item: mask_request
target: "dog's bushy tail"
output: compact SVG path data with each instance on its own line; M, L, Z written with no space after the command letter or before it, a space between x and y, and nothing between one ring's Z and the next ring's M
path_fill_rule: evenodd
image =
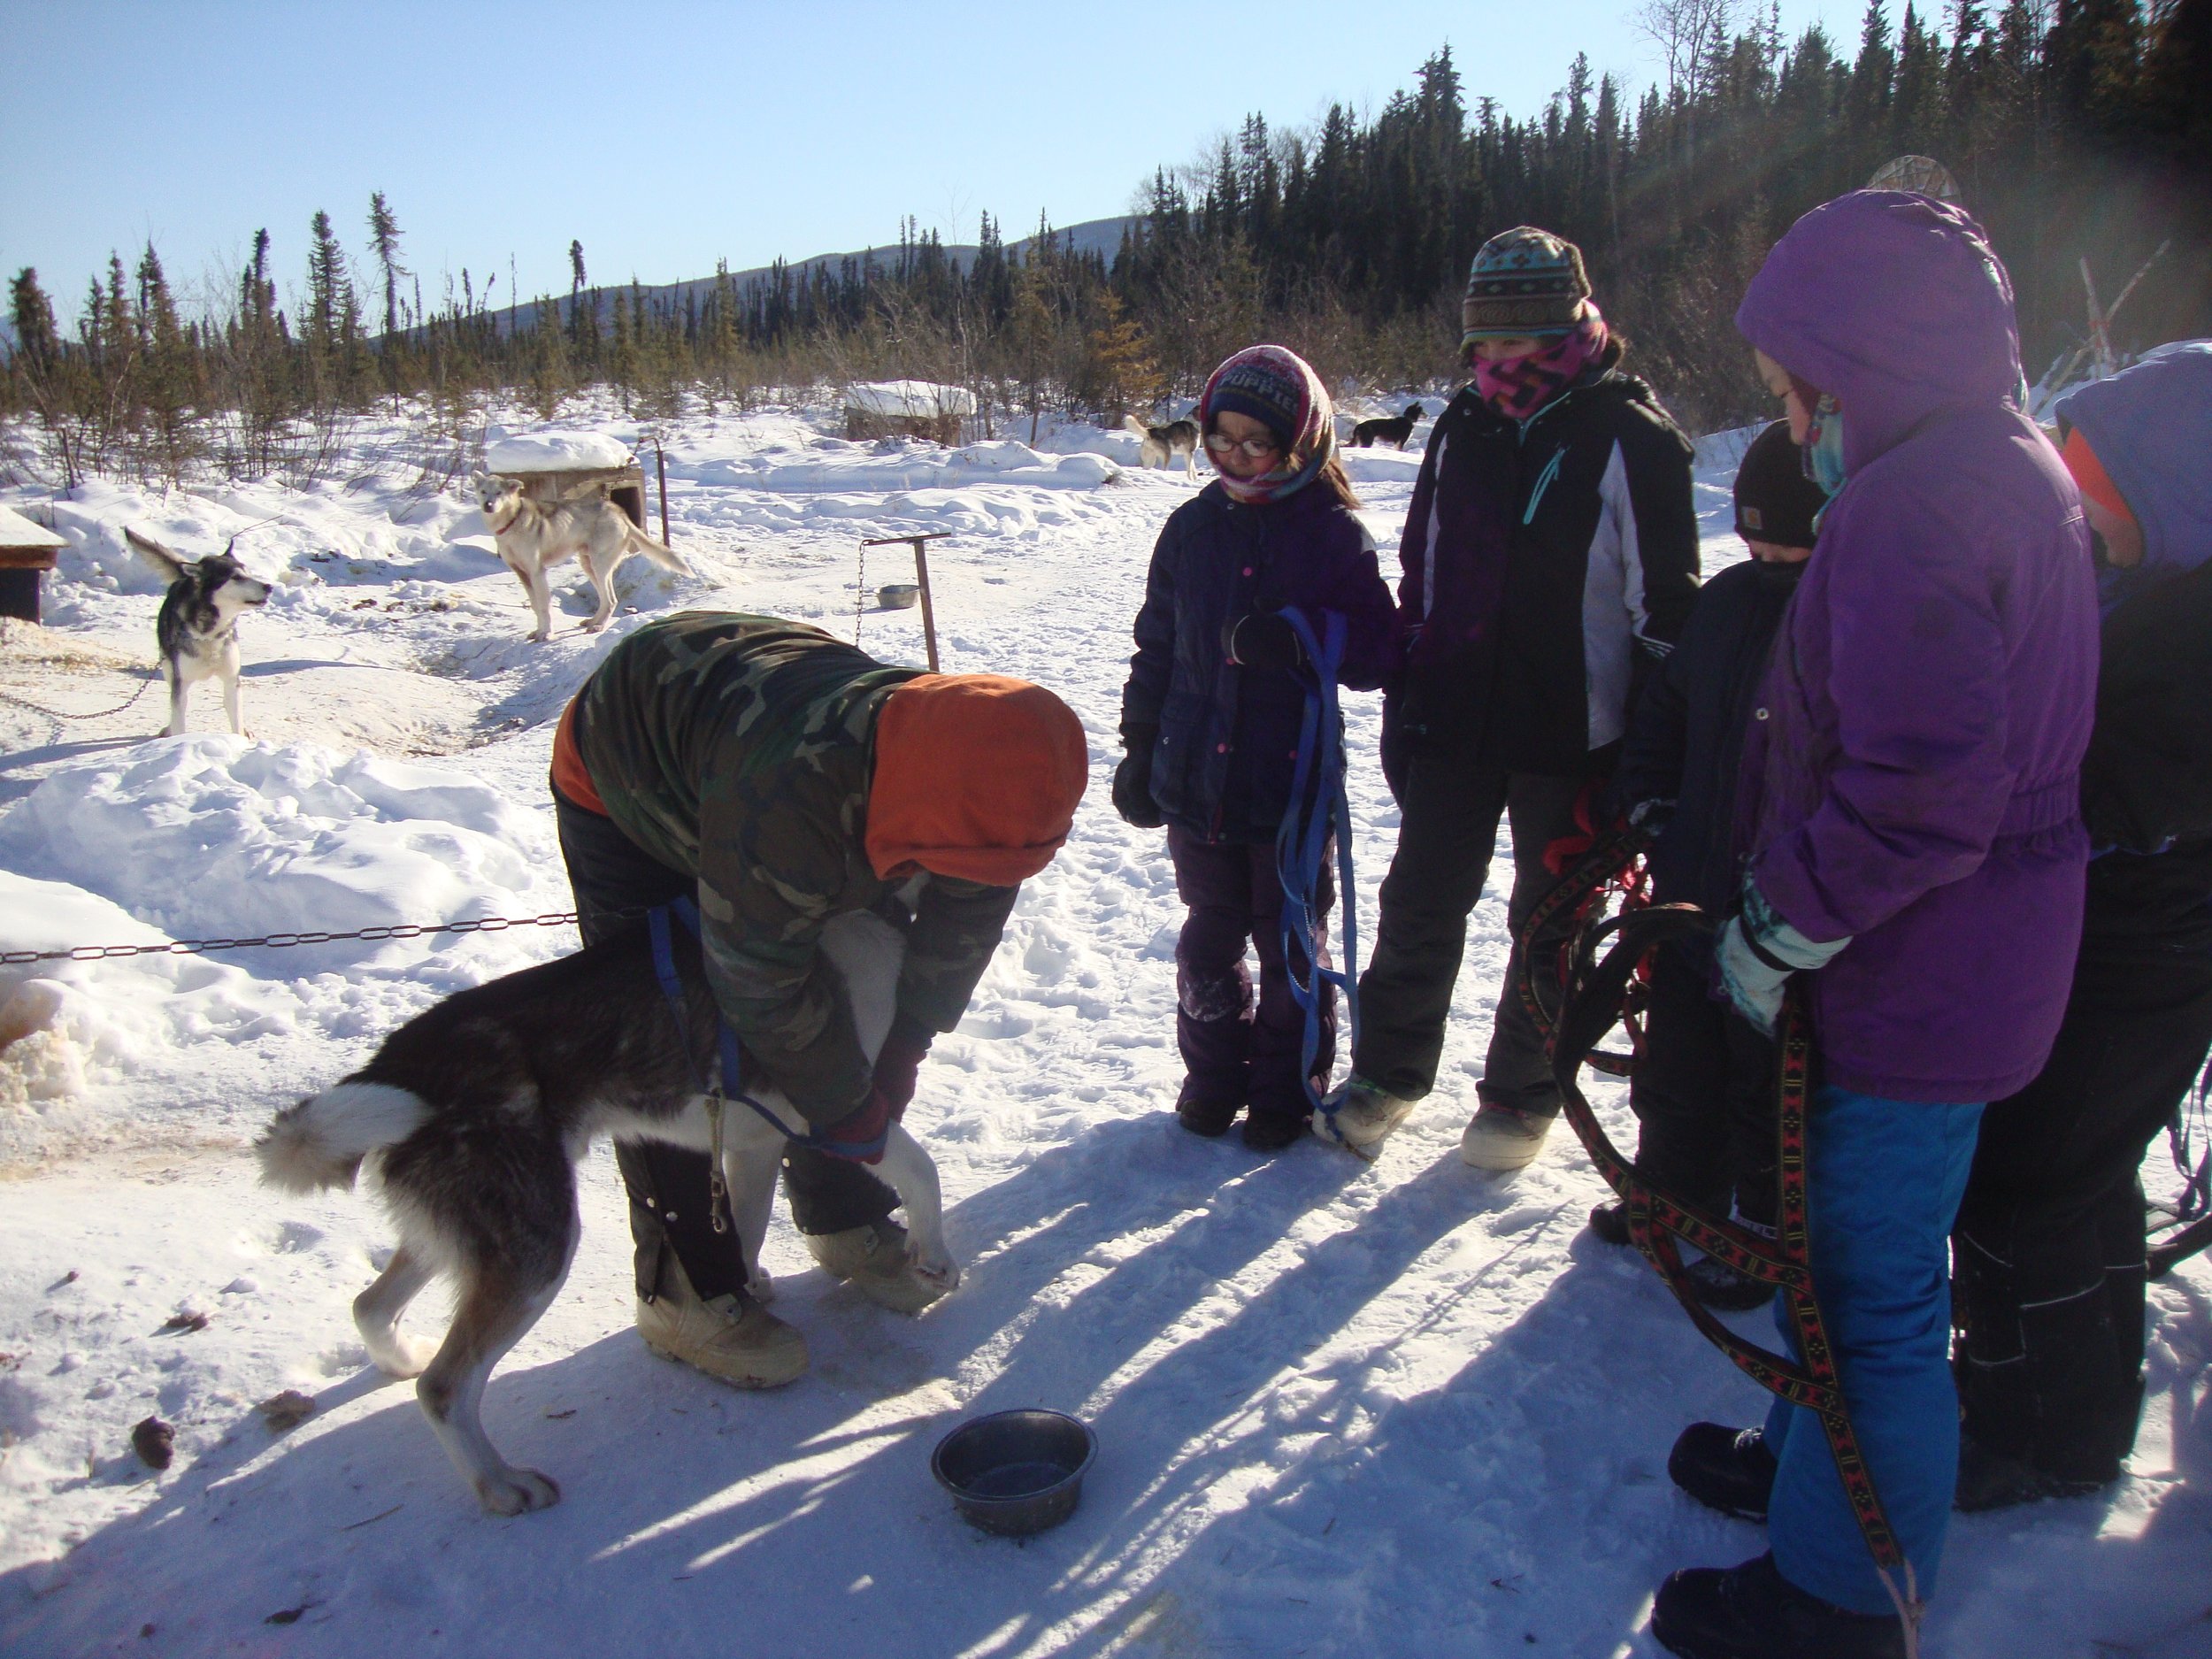
M1125 430L1141 437L1148 435L1149 430L1148 426L1133 414L1126 414L1124 418L1123 426Z
M387 1085L348 1080L281 1111L255 1143L265 1184L301 1195L326 1188L351 1187L367 1154L407 1138L427 1118L429 1108L411 1091Z
M694 573L687 562L670 547L632 525L630 531L630 545L635 550L642 554L651 562L678 574L689 575Z

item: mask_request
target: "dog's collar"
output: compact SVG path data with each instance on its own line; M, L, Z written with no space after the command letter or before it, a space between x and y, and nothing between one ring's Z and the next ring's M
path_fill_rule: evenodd
M504 530L511 526L519 516L523 506L526 502L526 496L516 495L514 510L506 517L503 522L494 522L491 526L495 535L503 534Z

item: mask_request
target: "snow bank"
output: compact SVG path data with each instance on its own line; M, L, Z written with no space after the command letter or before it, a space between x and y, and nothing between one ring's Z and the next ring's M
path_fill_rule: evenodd
M533 865L553 859L541 822L491 787L456 771L303 745L257 744L223 735L153 741L121 757L100 756L53 771L0 821L0 867L71 884L111 901L135 918L180 937L234 936L308 930L329 931L513 912L534 881ZM298 953L311 967L361 960L376 948L357 943L314 947Z
M844 398L845 406L880 417L927 419L947 414L967 418L976 413L976 399L966 388L910 380L856 383L847 389Z
M780 494L826 492L866 494L949 488L966 484L991 484L1048 489L1090 489L1106 482L1119 471L1106 457L1089 452L1048 457L1014 441L979 442L952 450L918 446L886 454L867 446L824 444L801 460L783 460L772 456L703 463L694 474L703 483Z
M549 433L500 438L488 447L487 467L490 472L510 474L625 466L632 461L632 452L626 445L604 433Z

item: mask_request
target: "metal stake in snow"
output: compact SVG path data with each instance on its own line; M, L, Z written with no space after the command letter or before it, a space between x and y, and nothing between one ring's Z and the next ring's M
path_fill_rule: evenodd
M933 604L926 553L926 543L930 541L948 538L949 532L933 532L864 540L861 543L864 562L864 549L908 542L913 549L924 629L927 668L932 674L941 671L933 621Z

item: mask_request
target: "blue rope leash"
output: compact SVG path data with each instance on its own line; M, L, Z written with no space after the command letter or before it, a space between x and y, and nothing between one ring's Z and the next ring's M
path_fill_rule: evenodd
M1307 658L1307 687L1290 802L1276 841L1277 872L1285 894L1282 920L1285 956L1293 998L1304 1013L1301 1079L1331 1138L1345 1145L1334 1118L1340 1102L1335 1091L1317 1089L1313 1080L1325 1002L1333 987L1345 996L1347 1047L1356 1044L1358 1025L1356 905L1342 725L1336 685L1347 643L1348 621L1340 612L1321 611L1322 632L1296 607L1286 607L1279 612L1294 627ZM1333 834L1337 859L1343 949L1342 967L1325 967L1328 927L1317 893ZM1293 944L1303 956L1307 972L1302 978Z
M880 1134L869 1142L841 1142L793 1130L764 1104L743 1090L742 1049L732 1027L718 1012L716 1020L718 1075L705 1081L703 1090L712 1102L727 1100L746 1105L794 1145L864 1159L882 1151L887 1136ZM647 914L655 972L676 1022L687 1062L691 1050L685 997L673 957L672 918L695 938L701 937L701 921L695 902L680 897L666 905L652 907ZM719 1156L715 1177L719 1179Z

